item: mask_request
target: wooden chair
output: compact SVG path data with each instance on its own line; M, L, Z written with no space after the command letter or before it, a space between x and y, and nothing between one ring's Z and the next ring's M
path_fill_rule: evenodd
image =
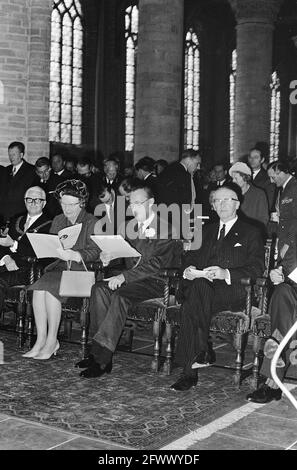
M160 274L163 278L164 282L164 292L162 297L147 300L140 303L130 309L124 330L124 334L128 336L129 349L132 350L132 343L135 326L135 323L142 322L152 322L153 340L154 341L153 356L151 368L156 373L160 371L161 334L164 329L165 334L166 350L166 358L161 370L167 375L170 375L172 367L173 349L173 342L172 340L175 336L175 328L179 323L177 316L179 315L180 305L177 300L176 293L178 286L180 271L180 267L161 270Z
M41 270L40 265L37 259L33 257L26 257L25 261L31 266L28 272L28 278L26 284L22 284L8 287L6 290L6 294L4 302L4 310L2 313L3 317L5 314L5 309L11 309L12 306L16 308L15 326L15 330L17 334L17 347L20 348L24 345L24 331L28 332L27 341L29 345L31 341L30 334L32 330L32 326L30 322L32 308L29 295L27 290L28 286L33 284L40 276Z
M74 321L80 324L80 331L81 357L85 358L87 354L87 346L89 323L89 298L86 297L82 298L79 297L75 298L68 298L66 302L62 304L62 311L61 324L64 323L64 335L63 340L72 342L72 325ZM26 292L25 296L26 304L26 324L25 331L27 339L28 348L30 349L32 345L32 341L34 326L34 318L31 299L32 295L32 292ZM100 276L102 263L100 261L94 262L86 263L88 270L94 270L96 279ZM41 274L39 271L39 278Z
M276 240L274 239L267 239L265 246L265 268L263 277L259 278L256 283L259 301L260 314L254 320L252 325L253 345L253 352L254 356L253 365L253 374L251 382L252 388L256 389L258 387L259 377L259 371L263 357L263 350L266 339L270 336L271 330L270 317L267 312L272 289L273 287L269 279L269 271L275 267L277 261Z

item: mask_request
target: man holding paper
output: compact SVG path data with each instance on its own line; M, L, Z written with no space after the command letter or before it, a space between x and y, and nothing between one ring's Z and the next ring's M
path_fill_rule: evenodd
M127 258L126 263L126 269L120 274L96 283L92 289L90 304L90 313L91 317L90 332L93 337L91 355L76 365L81 368L87 368L79 374L84 377L98 377L112 370L112 357L125 324L129 307L133 304L152 298L163 296L164 284L159 272L163 268L173 267L176 262L177 251L176 253L177 242L172 239L172 230L168 223L159 218L153 210L154 199L151 188L144 182L139 181L133 187L130 194L130 206L135 218L126 225L126 239L139 253L138 258ZM102 252L100 256L106 266L112 258L112 253Z
M198 379L197 368L208 365L210 357L208 339L211 316L220 310L241 308L244 304L246 292L240 281L242 277L250 277L254 279L262 274L264 265L264 249L260 231L256 228L241 220L237 215L241 196L239 187L231 182L215 191L213 203L219 218L218 222L205 226L201 249L194 251L189 251L185 262L183 291L184 297L182 311L182 318L176 354L176 363L183 367L182 376L170 387L175 390L187 390L196 385Z
M28 189L25 194L24 200L27 211L27 214L18 217L10 223L8 234L5 238L0 238L0 303L2 306L4 298L5 291L8 287L19 284L28 284L28 276L31 266L28 262L27 257L35 257L34 251L28 239L27 234L32 233L48 233L51 225L51 220L43 213L43 209L46 203L46 196L44 190L37 185Z

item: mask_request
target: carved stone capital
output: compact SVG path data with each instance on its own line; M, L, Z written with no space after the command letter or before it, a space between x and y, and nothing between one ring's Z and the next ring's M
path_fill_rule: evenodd
M272 24L276 19L276 17L280 9L281 5L284 0L228 0L233 10L237 20L239 22L246 20L251 20L260 21Z

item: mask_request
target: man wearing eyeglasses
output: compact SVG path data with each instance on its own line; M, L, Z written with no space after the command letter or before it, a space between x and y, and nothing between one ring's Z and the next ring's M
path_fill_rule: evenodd
M213 204L219 218L218 222L205 226L202 239L202 245L199 250L188 252L185 262L183 274L184 280L183 287L183 304L181 325L176 354L176 363L184 369L178 381L172 385L171 389L181 391L189 389L197 384L198 377L197 368L206 366L215 361L214 353L208 340L210 323L213 314L222 310L237 310L243 307L245 300L246 292L240 282L241 278L250 277L254 279L262 274L264 266L264 249L260 231L256 228L240 219L237 214L240 204L241 195L238 187L232 183L228 183L214 192Z
M112 371L112 357L122 332L130 306L151 298L162 297L164 290L164 282L160 273L161 268L174 267L177 260L180 244L172 238L172 230L167 221L160 219L153 209L154 199L151 187L144 182L139 181L132 187L130 195L130 206L134 217L133 221L129 221L126 227L126 238L135 249L140 253L141 257L135 259L127 258L126 267L119 275L111 276L107 273L106 280L98 282L93 286L90 301L90 314L91 318L90 335L93 336L91 354L88 359L78 362L77 367L86 369L79 374L84 378L97 377ZM110 254L102 252L100 256L103 263L108 266L111 259Z
M19 284L28 284L28 273L31 267L27 260L28 257L35 257L34 251L26 235L28 232L49 233L51 222L43 212L46 201L46 196L44 190L37 185L28 189L25 194L24 200L27 211L27 213L12 220L10 224L8 233L5 238L0 238L0 306L2 305L5 293L7 287Z

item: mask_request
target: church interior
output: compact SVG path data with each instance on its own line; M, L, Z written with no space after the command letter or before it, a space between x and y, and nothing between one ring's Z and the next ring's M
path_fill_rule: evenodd
M146 157L169 164L179 161L184 151L191 149L201 156L201 173L206 179L217 165L227 169L237 162L247 163L250 149L260 149L266 167L280 159L287 163L293 176L297 176L297 0L0 0L0 121L0 165L7 168L10 163L7 148L11 142L23 142L25 161L34 166L38 159L61 155L64 162L91 166L101 172L106 158L116 159L125 177L140 159ZM83 357L88 337L81 334L82 322L86 320L86 304L70 306L63 314L59 331L60 351L44 362L24 359L31 336L36 334L29 309L31 294L19 289L3 302L0 318L0 365L1 369L0 412L0 450L91 450L129 455L135 451L154 450L167 455L179 451L195 454L205 450L297 450L297 412L289 398L284 395L281 400L260 404L247 401L245 396L253 389L261 360L255 352L255 344L265 336L262 329L248 328L241 372L243 379L239 381L236 342L240 330L228 330L221 324L211 333L217 362L198 371L198 385L181 393L169 388L180 372L179 368L165 369L171 359L167 328L156 332L155 310L148 310L142 319L133 317L124 330L116 350L112 373L99 378L82 379L74 365ZM293 363L286 375L285 386L297 398L297 370ZM178 338L177 312L168 308L173 327L169 334ZM0 206L6 207L6 195L0 187ZM160 364L156 371L156 347L160 354ZM258 308L268 310L264 300Z

